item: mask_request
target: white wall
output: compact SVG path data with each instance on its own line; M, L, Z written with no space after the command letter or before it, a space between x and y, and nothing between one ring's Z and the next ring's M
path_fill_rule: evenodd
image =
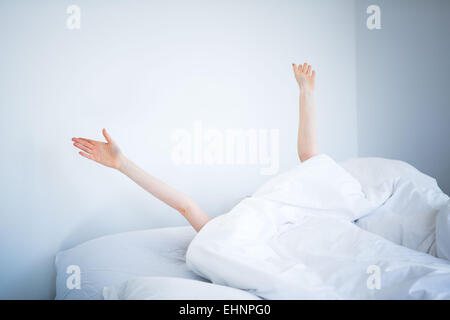
M450 80L450 1L445 0L356 0L357 64L358 121L358 144L360 156L374 156L399 159L409 162L423 172L436 178L439 185L446 193L450 193L450 92L449 88ZM366 8L373 3L379 4L381 11L381 30L368 30L366 26Z
M0 32L2 43L0 54L0 145L2 150L0 192L0 298L54 298L54 253L99 236L123 231L186 224L179 215L149 196L120 174L79 157L69 141L73 135L100 139L100 128L108 128L126 154L150 172L192 196L212 217L225 212L238 200L251 192L268 177L259 174L260 166L239 165L233 166L175 166L172 160L172 134L177 127L191 130L195 120L201 120L205 127L221 130L233 128L280 129L280 172L296 164L296 135L298 116L298 89L291 73L291 62L309 61L318 69L317 114L321 149L339 160L357 155L356 121L354 1L256 1L48 1L1 1L0 6ZM66 27L66 7L75 2L82 10L81 30L69 31Z

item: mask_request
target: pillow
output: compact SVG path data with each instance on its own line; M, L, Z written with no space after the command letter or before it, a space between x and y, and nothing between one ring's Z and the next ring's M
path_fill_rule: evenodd
M428 253L437 257L436 236L435 230L437 225L436 220L439 211L447 206L449 200L448 196L441 192L434 189L419 187L410 180L396 179L391 197L381 206L373 210L369 215L358 220L356 224L363 229L381 236L395 243L417 251ZM450 232L449 228L446 232Z
M59 252L55 260L57 276L56 281L56 299L102 299L102 289L106 286L117 284L132 278L147 276L159 276L180 277L206 281L188 269L185 263L185 254L188 246L195 235L195 231L190 227L175 227L129 232L106 236L83 243L71 249ZM74 266L80 270L80 288L69 289L66 283L74 270L69 267Z
M436 245L437 257L448 260L450 261L450 203L440 209L438 213L436 221Z
M418 251L425 252L441 258L450 259L450 237L450 214L447 203L449 198L442 191L434 178L424 174L406 162L380 158L358 158L341 162L340 165L355 177L359 181L366 196L370 196L372 191L383 186L392 186L391 195L383 205L371 211L368 215L357 220L356 224L363 229L381 236L398 244Z
M436 180L429 176L424 174L411 165L403 161L380 158L355 158L338 163L359 181L364 191L370 188L376 187L396 178L410 181L417 186L425 188L434 189L442 192L438 186Z
M105 300L260 300L260 298L245 291L229 287L194 280L178 278L164 277L143 277L132 279L118 285L111 286L103 288L103 296Z

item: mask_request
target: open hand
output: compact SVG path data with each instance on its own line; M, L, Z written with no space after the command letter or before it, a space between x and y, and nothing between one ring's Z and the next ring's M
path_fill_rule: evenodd
M311 65L309 65L305 62L304 64L297 67L297 65L293 63L292 65L294 71L295 77L299 85L301 90L305 90L314 91L315 85L315 76L316 72L312 69Z
M107 142L103 142L82 138L72 138L75 147L80 148L78 149L83 150L78 153L84 157L97 162L105 166L117 169L120 169L124 162L124 158L119 148L106 131L104 128L102 132Z

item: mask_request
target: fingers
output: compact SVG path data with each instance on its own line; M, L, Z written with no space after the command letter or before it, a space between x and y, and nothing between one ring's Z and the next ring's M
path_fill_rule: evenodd
M89 154L85 153L81 151L80 150L79 154L84 157L91 160L94 160L93 156Z
M315 79L316 71L314 70L313 69L312 74L311 76L314 81Z
M76 142L75 144L74 142L74 146L88 153L92 153L93 151L94 150L90 149L87 147L81 144Z
M94 141L92 140L81 138L72 138L72 142L73 141L80 144L85 146L86 147L90 149L94 149Z
M309 75L311 71L311 65L308 65L306 72L307 75Z
M307 75L311 75L312 66L305 62L303 65L301 63L298 67L295 63L292 63L293 69L295 73L303 73Z
M82 138L72 138L72 142L73 140L74 142L84 146L85 147L89 149L93 149L96 147L93 144Z
M102 131L103 135L108 143L112 142L112 138L110 136L107 132L106 129L102 128L104 129Z

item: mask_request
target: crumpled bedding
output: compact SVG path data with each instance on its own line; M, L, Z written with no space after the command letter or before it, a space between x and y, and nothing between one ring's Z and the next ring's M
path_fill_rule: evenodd
M429 196L420 192L413 197L414 206L408 207L412 190L408 180L396 179L363 190L359 182L348 172L326 155L318 155L291 170L272 179L255 192L253 196L242 201L228 213L214 219L204 226L191 243L187 251L186 262L191 270L215 283L245 290L264 299L450 299L450 262L443 258L448 257L448 231L445 224L448 216L448 197L443 194ZM439 227L410 224L404 231L411 232L418 229L425 240L424 244L412 241L409 247L400 244L407 235L401 235L400 240L387 237L367 231L355 224L354 221L363 221L382 208L386 209L383 214L388 215L398 208L406 210L414 209L418 204L425 212L430 221L444 220ZM402 220L407 222L407 216L405 211ZM417 214L414 219L420 221L421 215Z

